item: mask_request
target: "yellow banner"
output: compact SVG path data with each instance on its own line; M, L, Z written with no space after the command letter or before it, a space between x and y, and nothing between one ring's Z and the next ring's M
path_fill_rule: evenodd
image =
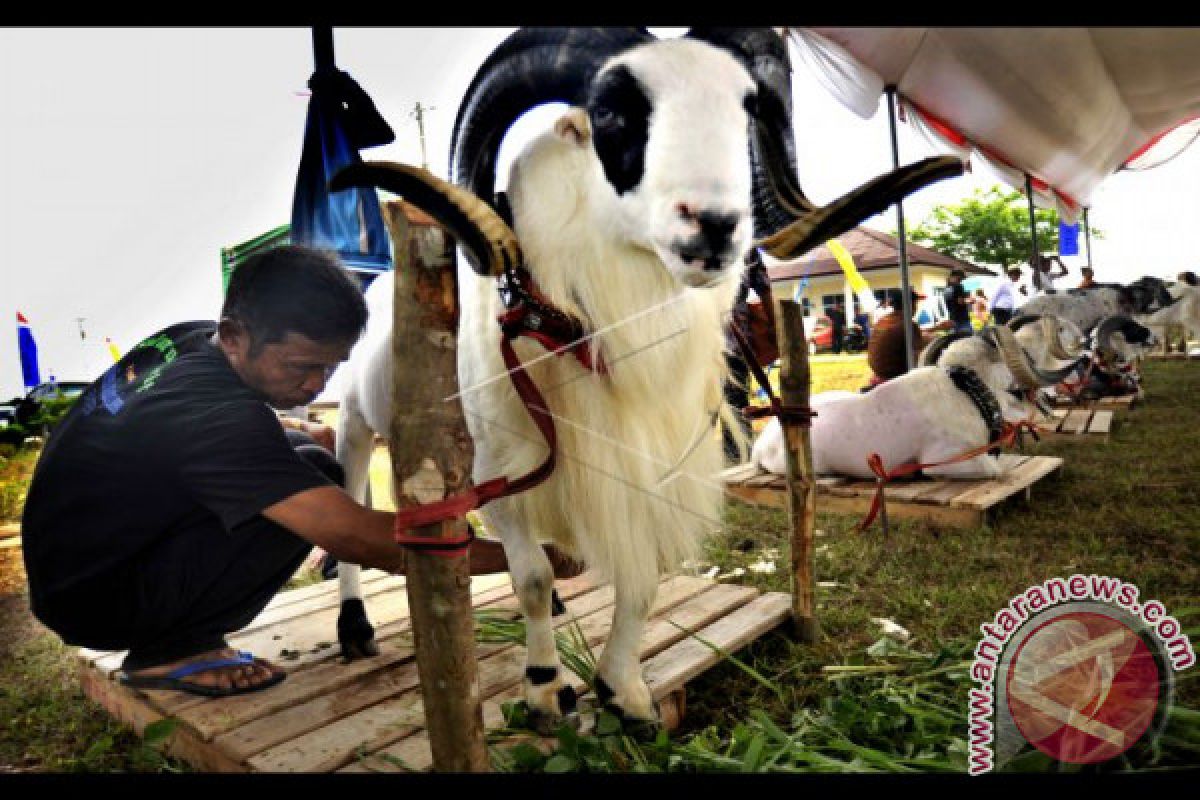
M851 255L837 239L831 239L825 243L840 265L852 289L858 297L859 303L865 313L871 313L877 306L876 298L865 280L858 271Z

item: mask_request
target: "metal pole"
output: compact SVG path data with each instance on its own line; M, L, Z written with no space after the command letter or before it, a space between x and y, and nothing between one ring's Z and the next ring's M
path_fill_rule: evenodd
M1092 266L1092 262L1090 242L1090 231L1089 218L1088 214L1089 210L1086 206L1083 210L1083 223L1087 253L1087 265L1090 269Z
M1025 172L1025 186L1028 202L1032 252L1030 263L1033 271L1032 279L1034 287L1039 290L1043 289L1040 267L1040 252L1037 240L1035 211L1031 176Z
M335 64L332 26L313 26L312 35L315 67L317 71L327 68L334 68Z
M899 260L901 283L901 297L902 327L904 335L906 367L909 371L915 368L911 324L913 313L907 254L905 222L902 199L896 203L897 219L897 228L899 243ZM889 121L893 166L894 170L899 168L896 106L895 102L896 86L887 86L886 90L889 110Z

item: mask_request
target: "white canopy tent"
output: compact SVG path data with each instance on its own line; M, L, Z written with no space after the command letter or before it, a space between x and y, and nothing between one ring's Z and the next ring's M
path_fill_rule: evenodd
M790 28L795 51L842 103L864 119L872 116L886 87L895 87L903 117L942 147L963 157L983 158L1014 187L1024 191L1028 174L1037 205L1057 209L1065 222L1074 222L1102 181L1121 168L1142 168L1166 162L1192 142L1200 131L1200 28L817 28Z

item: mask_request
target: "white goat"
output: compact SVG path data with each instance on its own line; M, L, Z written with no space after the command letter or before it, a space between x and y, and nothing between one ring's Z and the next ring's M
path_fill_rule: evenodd
M1068 320L1085 333L1089 332L1101 319L1119 313L1148 314L1170 306L1174 301L1163 280L1147 275L1127 285L1105 284L1086 289L1073 289L1049 292L1038 295L1017 309L1017 315L1049 315Z
M922 366L879 385L867 393L832 391L815 394L809 403L817 412L811 428L811 447L814 471L818 474L837 474L869 479L876 477L868 465L868 456L877 452L887 470L909 463L932 464L952 459L992 440L1002 420L1014 424L1038 413L1032 405L1016 398L1010 390L1029 386L1036 380L1010 331L998 335L996 347L979 335L952 342L934 365ZM751 459L761 468L780 475L786 472L784 446L779 420L771 420L754 443ZM922 472L933 477L970 480L994 478L1001 472L996 458L984 453L959 462L928 468ZM951 367L969 368L987 388L1001 417L988 424L976 403L953 379Z
M1181 282L1167 287L1175 302L1150 314L1134 314L1133 318L1143 325L1162 332L1160 339L1165 339L1167 325L1181 325L1184 329L1185 343L1191 340L1200 338L1200 286L1192 286Z
M714 412L722 407L723 326L755 220L773 216L798 225L778 231L762 222L762 232L781 234L783 250L810 247L815 238L846 230L921 185L962 170L944 158L901 170L818 210L795 187L791 167L790 84L784 43L769 29L708 32L690 40L652 41L643 31L520 30L492 54L469 88L456 123L452 167L458 183L490 201L499 136L520 113L540 101L566 98L575 106L513 161L502 211L509 208L514 235L494 233L505 225L482 201L470 201L408 168L366 165L340 185L373 184L414 197L425 187L427 211L451 228L475 271L460 263L458 363L463 407L475 448L473 479L478 483L503 475L513 479L534 470L548 456L544 440L505 374L497 316L506 311L494 276L514 278L523 266L542 301L578 321L605 373L589 372L570 354L546 358L543 346L519 337L513 345L556 422L558 459L550 477L532 489L493 501L480 509L487 528L502 540L527 629L526 699L538 727L552 726L574 707L574 695L562 680L550 616L553 570L538 542L551 541L615 585L614 624L597 668L597 694L619 714L640 721L656 720L656 710L640 669L638 647L661 573L677 568L720 523L722 447L711 433ZM347 365L355 375L343 404L342 442L347 459L370 430L387 431L387 416L370 414L390 386L388 338L374 316L366 339ZM358 593L352 569L343 564L343 587L349 604ZM362 473L347 463L348 480L356 486ZM771 208L773 192L786 194L787 202ZM364 618L345 629L370 630Z

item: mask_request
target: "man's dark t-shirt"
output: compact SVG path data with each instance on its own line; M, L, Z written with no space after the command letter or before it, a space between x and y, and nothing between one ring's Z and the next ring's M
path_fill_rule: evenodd
M832 329L836 331L844 329L846 320L844 312L836 308L831 308L826 311L826 314L830 320Z
M103 579L173 533L205 526L216 536L238 535L238 526L259 515L262 510L298 492L332 483L295 454L277 417L259 394L242 382L212 339L216 323L204 321L176 324L141 342L86 390L47 441L32 480L22 520L23 544L34 613L58 594L103 585Z
M949 317L955 324L961 325L970 324L970 306L961 301L968 296L966 290L961 283L947 285L944 290L944 297Z

